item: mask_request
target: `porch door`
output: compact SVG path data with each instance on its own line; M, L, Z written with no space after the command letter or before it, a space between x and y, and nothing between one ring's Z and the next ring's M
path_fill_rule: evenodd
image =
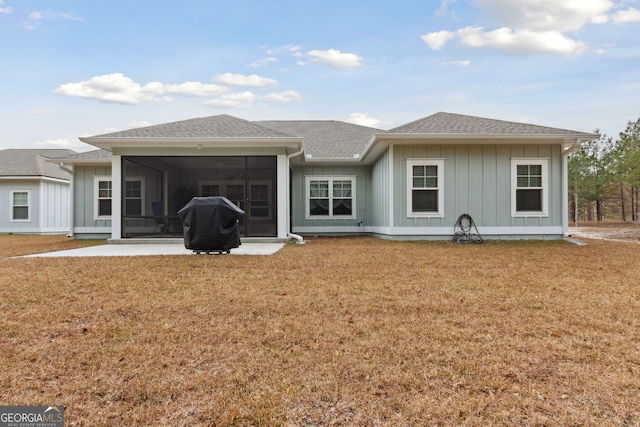
M245 217L240 220L240 232L242 236L259 237L272 237L277 235L277 223L276 166L274 157L258 157L248 156L246 160L244 179L236 179L232 181L215 180L199 181L199 195L204 197L213 196L220 196L225 197L242 209L245 213Z
M246 203L243 208L245 211L246 236L265 237L270 237L277 236L277 226L276 161L276 157L247 157Z

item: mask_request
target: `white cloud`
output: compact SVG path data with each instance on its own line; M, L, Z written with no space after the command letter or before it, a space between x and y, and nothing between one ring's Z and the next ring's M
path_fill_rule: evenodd
M181 84L166 84L162 87L158 87L159 93L163 93L178 94L194 96L215 96L229 91L227 87L214 84L206 84L199 82L186 82Z
M115 73L106 75L97 76L85 81L64 84L58 87L54 92L67 96L72 96L93 99L105 102L110 102L126 104L137 104L152 101L158 93L158 86L154 83L142 86L120 73Z
M623 23L640 22L640 11L632 7L626 10L617 11L611 18L612 22L621 24Z
M458 60L454 61L442 62L441 65L454 65L463 67L467 67L470 66L471 62L470 60Z
M62 95L93 99L104 102L127 104L139 104L152 101L159 102L170 102L172 98L162 95L171 94L198 96L215 96L227 92L229 88L213 84L207 84L196 82L188 82L180 84L165 84L158 82L152 82L143 86L120 73L115 73L93 77L86 81L62 84L54 92Z
M271 49L268 49L267 52L270 55L276 54L281 52L284 51L293 53L297 52L301 50L301 46L290 43L286 45Z
M378 119L373 117L367 113L352 113L346 121L355 124L368 127L379 128L390 125L392 123Z
M426 44L433 50L438 50L442 48L448 41L456 37L456 33L444 30L441 31L429 33L422 36L421 37Z
M13 8L11 7L0 7L0 15L2 13L6 14L10 14L13 12ZM0 6L3 4L4 4L4 0L0 0Z
M321 63L343 68L354 68L361 65L361 58L357 55L350 53L344 53L334 49L330 49L328 50L314 50L307 52L307 55L311 57L313 62Z
M439 16L448 16L454 19L457 19L457 14L449 9L449 6L454 4L458 1L456 0L441 0L440 5L440 7L436 10L435 14Z
M256 100L257 96L251 92L247 91L243 91L245 92L240 92L225 94L216 99L210 100L205 102L205 104L213 107L237 109L250 107L254 102Z
M230 73L226 73L220 75L215 78L216 82L227 85L231 86L250 87L262 87L271 86L277 84L277 81L273 79L256 75L257 74L247 75Z
M267 57L256 61L249 65L251 66L249 67L256 68L264 67L271 63L277 62L277 58L273 57Z
M587 47L583 41L568 36L566 32L576 32L589 23L608 21L606 14L615 4L610 0L478 0L474 3L483 14L486 21L499 27L485 30L482 26L470 26L453 31L446 30L431 32L421 36L423 41L433 50L440 50L449 40L458 39L462 45L473 48L488 48L506 51L510 53L519 54L549 53L567 55L576 55L585 51ZM442 0L441 7L446 9L450 1Z
M516 1L510 0L477 0L475 4L492 24L518 29L526 29L534 31L558 31L562 32L579 30L593 19L605 13L614 6L611 0L520 0Z
M457 31L461 43L466 46L473 48L492 48L505 51L516 54L547 53L553 53L569 55L582 53L587 47L584 42L574 40L557 31L549 31L539 32L528 30L520 30L516 31L505 27L490 31L485 32L482 27L467 27Z
M271 93L262 97L265 101L281 103L287 103L295 101L300 102L303 98L297 91L293 90L288 90L283 92L277 93Z
M46 20L52 20L61 19L78 22L82 22L84 20L82 17L74 15L70 13L64 13L47 10L48 11L35 11L29 12L27 16L27 20L22 22L21 24L25 29L32 30L38 28Z

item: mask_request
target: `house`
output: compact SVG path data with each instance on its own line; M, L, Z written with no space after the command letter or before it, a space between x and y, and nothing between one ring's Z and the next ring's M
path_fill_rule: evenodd
M68 212L70 205L69 201L71 180L71 173L55 164L48 163L48 159L75 154L70 150L60 150L8 149L0 151L0 233L19 233L50 234L68 233L70 225Z
M286 239L303 235L367 234L389 239L450 239L458 216L470 213L483 237L498 239L560 239L568 232L567 155L584 141L599 137L589 133L440 112L387 131L336 121L249 121L227 115L197 118L79 139L101 149L60 160L73 168L73 234L77 237L109 236L113 240L141 237L181 236L175 213L194 196L226 196L247 213L241 224L242 237Z

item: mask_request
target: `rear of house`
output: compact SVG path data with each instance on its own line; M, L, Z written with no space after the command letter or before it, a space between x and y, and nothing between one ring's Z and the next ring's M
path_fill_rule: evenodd
M175 213L194 196L226 196L246 212L241 228L242 237L287 239L297 234L312 235L368 234L390 239L451 239L458 216L470 213L483 237L501 239L561 239L568 229L567 205L567 155L583 141L599 137L595 134L447 113L438 113L387 131L336 121L249 121L225 115L187 120L81 139L103 149L68 160L74 171L73 232L77 237L107 235L114 239L181 236Z

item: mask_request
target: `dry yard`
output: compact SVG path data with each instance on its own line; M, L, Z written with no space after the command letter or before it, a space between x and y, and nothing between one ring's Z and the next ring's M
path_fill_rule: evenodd
M261 426L574 425L640 426L640 244L589 239L587 247L561 242L490 242L483 245L456 245L451 243L391 242L366 237L311 240L307 245L288 245L273 256L205 256L14 259L9 256L84 244L61 237L0 236L0 405L65 405L65 426Z

